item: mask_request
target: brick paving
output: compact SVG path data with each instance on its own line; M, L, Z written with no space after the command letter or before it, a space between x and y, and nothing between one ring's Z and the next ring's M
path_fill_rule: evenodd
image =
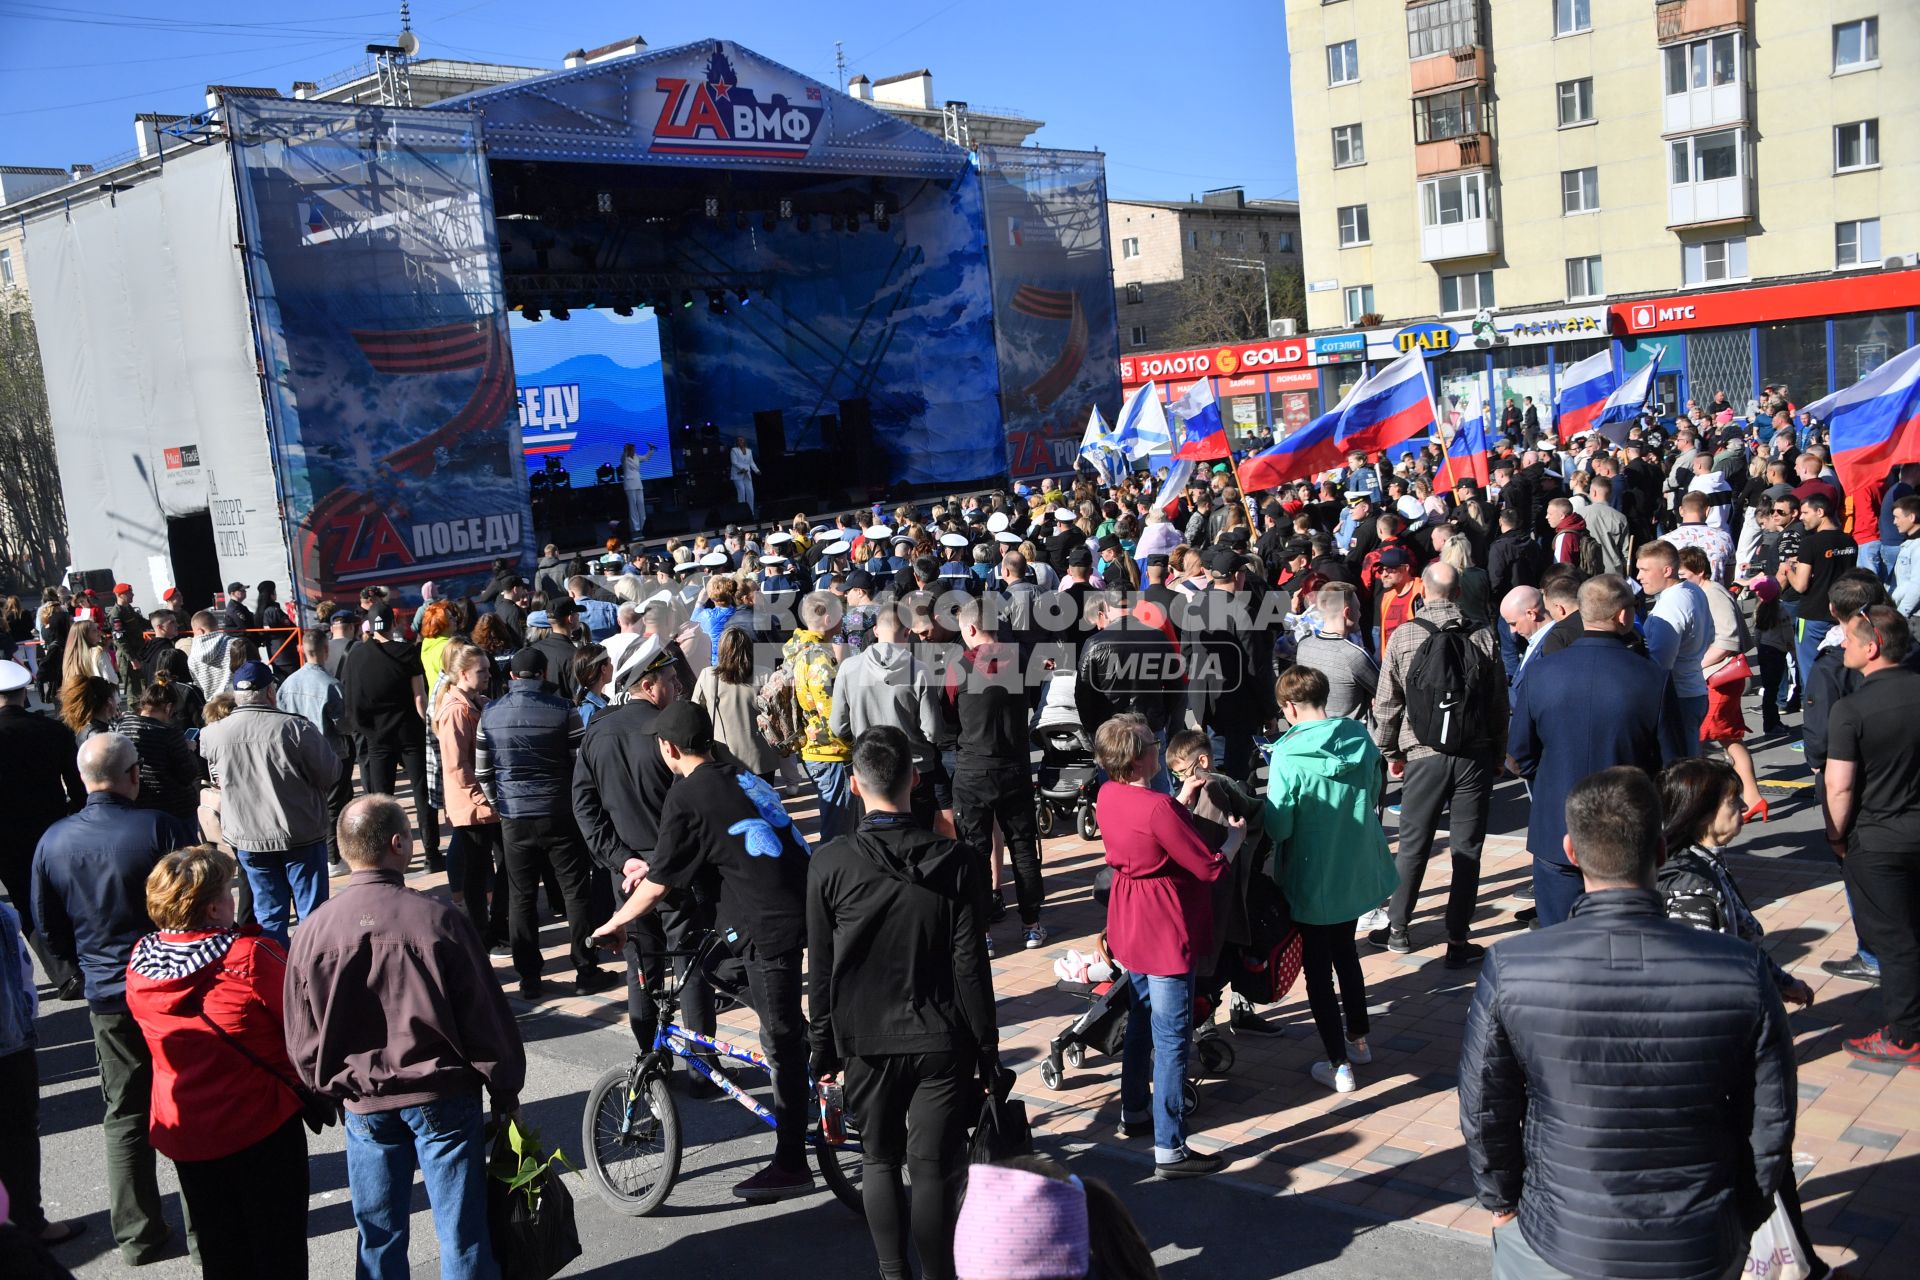
M1458 1123L1455 1085L1461 1033L1477 970L1449 971L1439 961L1449 860L1437 850L1411 927L1416 951L1401 956L1360 944L1369 991L1373 1064L1355 1069L1360 1088L1339 1096L1312 1081L1307 1070L1320 1051L1300 982L1267 1016L1279 1035L1229 1037L1237 1057L1228 1075L1199 1082L1200 1106L1191 1122L1192 1146L1226 1156L1234 1175L1282 1193L1321 1197L1385 1220L1408 1220L1485 1239L1488 1216L1475 1204ZM1855 943L1836 866L1735 853L1728 859L1780 962L1817 992L1813 1007L1792 1014L1801 1098L1794 1152L1806 1215L1821 1255L1853 1279L1913 1276L1920 1240L1920 1072L1857 1063L1841 1050L1842 1035L1858 1034L1878 1018L1874 989L1824 974L1818 962L1852 954ZM1018 1089L1040 1134L1118 1146L1118 1058L1091 1056L1053 1092L1043 1087L1037 1070L1051 1038L1087 1006L1054 988L1053 962L1070 948L1088 952L1105 921L1090 892L1101 848L1071 836L1044 841L1049 942L1037 951L1020 950L1019 926L1012 913L994 932L1000 953L993 963L1004 1060L1018 1071ZM1520 839L1494 836L1487 839L1475 936L1490 946L1525 927L1512 917L1526 903L1512 895L1532 874ZM615 1022L625 1018L624 994L619 988L605 995L548 999L545 1008ZM546 934L549 978L567 979L562 927L550 922ZM753 1027L752 1014L737 1010L720 1019L735 1034ZM809 795L789 806L811 835L814 813ZM514 989L508 960L495 958L504 985Z

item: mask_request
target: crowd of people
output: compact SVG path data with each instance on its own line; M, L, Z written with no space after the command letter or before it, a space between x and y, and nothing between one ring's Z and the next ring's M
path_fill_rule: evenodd
M57 1000L84 1000L100 1064L113 1244L135 1266L174 1249L155 1181L155 1151L179 1168L192 1254L210 1277L306 1273L307 1129L343 1122L361 1275L405 1276L411 1177L424 1175L445 1276L492 1276L483 1185L487 1121L515 1113L527 1073L516 1013L551 994L542 930L562 916L574 993L624 988L636 1045L652 1046L670 979L687 1029L710 1036L727 998L756 1011L773 1086L774 1158L733 1188L750 1204L806 1193L815 1083L839 1078L863 1141L863 1194L881 1275L1074 1275L1152 1275L1151 1258L1106 1191L1037 1161L966 1171L967 1129L999 1061L991 958L1050 941L1035 765L1038 727L1073 728L1104 853L1105 953L1130 989L1116 1133L1148 1143L1159 1178L1208 1175L1221 1159L1189 1146L1181 1099L1196 1039L1274 1030L1230 976L1274 902L1297 934L1323 1087L1349 1093L1372 1060L1362 948L1436 951L1446 969L1481 969L1461 1070L1462 1121L1501 1276L1737 1275L1748 1237L1779 1205L1804 1243L1790 1165L1794 1064L1781 1006L1814 994L1771 961L1724 853L1769 808L1753 768L1743 697L1757 692L1763 733L1802 744L1861 945L1833 974L1879 985L1884 1017L1845 1042L1856 1058L1920 1066L1920 736L1910 615L1920 606L1920 463L1897 467L1871 492L1842 493L1819 433L1785 406L1754 432L1712 410L1560 445L1522 418L1476 482L1432 444L1249 496L1225 459L1172 495L1153 471L1103 485L1083 474L978 494L567 556L550 545L529 577L505 560L475 596L425 584L415 609L373 586L299 624L270 582L142 613L124 582L110 605L53 587L0 676L0 757L17 799L3 844L0 967L0 1171L14 1226L42 1254L80 1231L40 1208L32 954ZM1525 783L1532 932L1491 950L1476 940L1482 851L1497 786ZM1451 869L1441 933L1428 937L1417 903L1442 832ZM1634 1129L1635 1158L1613 1161L1569 1133ZM1652 1130L1630 1094L1654 1081L1670 1096ZM818 819L810 841L787 811L802 792ZM1041 1225L1011 1241L992 1214Z

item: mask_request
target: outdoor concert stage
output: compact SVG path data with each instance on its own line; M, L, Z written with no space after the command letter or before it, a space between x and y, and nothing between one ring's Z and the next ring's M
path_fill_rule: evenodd
M147 564L180 580L293 580L306 599L351 597L368 581L406 588L433 578L456 590L502 555L528 558L540 542L597 542L625 509L613 467L627 441L647 450L649 534L736 517L724 454L743 435L756 453L763 515L939 493L1068 468L1090 406L1120 398L1102 159L1097 153L956 145L729 42L712 40L578 67L413 110L236 95L170 131L213 145L179 149L134 187L33 228L36 295L45 269L61 313L41 325L70 508L122 516L74 532L77 564ZM172 315L213 341L178 405L141 393L177 367ZM105 338L122 357L108 368L94 358Z

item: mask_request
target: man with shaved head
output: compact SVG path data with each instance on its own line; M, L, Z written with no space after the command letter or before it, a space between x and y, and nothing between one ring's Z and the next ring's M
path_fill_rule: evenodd
M79 812L50 826L35 851L32 873L35 922L49 951L82 973L105 1102L104 1129L111 1228L122 1259L129 1266L145 1265L171 1253L170 1232L162 1213L154 1153L148 1141L152 1059L143 1035L127 1008L126 974L134 942L154 929L146 908L146 878L163 855L192 843L192 832L165 811L133 807L140 788L138 753L130 738L110 731L90 737L78 750L78 769L88 797Z
M1512 588L1499 605L1500 616L1516 637L1526 644L1512 675L1509 701L1511 706L1513 693L1531 661L1538 655L1541 647L1534 639L1549 628L1552 621L1547 612L1543 593L1536 587L1523 585Z

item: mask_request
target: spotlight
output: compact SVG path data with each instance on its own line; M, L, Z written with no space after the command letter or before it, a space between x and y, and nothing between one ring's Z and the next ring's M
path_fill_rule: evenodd
M794 217L794 208L792 198L781 198L778 202L778 216L782 221Z
M882 200L874 200L872 208L872 217L875 222L879 222L888 217L888 211L886 202Z
M704 215L710 219L717 219L720 212L720 202L717 196L707 196L704 200Z
M707 293L708 309L711 314L718 315L724 315L728 313L724 291L717 289L709 289Z
M540 309L534 306L527 306L523 308L523 318L529 322L538 322L543 318Z
M683 289L681 295L681 305L683 309L689 309L693 306L694 298L691 289Z
M632 316L634 311L632 304L623 301L613 305L612 310L616 316L627 318Z
M749 306L751 301L749 288L743 286L736 290L739 305L743 307Z
M554 320L562 321L566 321L570 319L570 311L568 307L564 306L556 306L549 309Z
M610 214L614 212L614 198L612 192L603 190L596 193L596 203L597 211L601 214Z

